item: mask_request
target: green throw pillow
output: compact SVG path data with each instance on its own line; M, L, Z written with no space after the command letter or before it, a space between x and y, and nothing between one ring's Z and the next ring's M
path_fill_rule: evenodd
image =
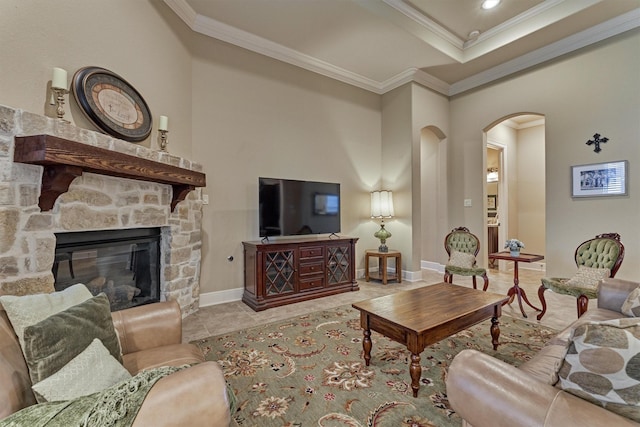
M58 371L84 350L95 338L100 339L112 356L121 363L122 359L119 344L111 316L109 301L106 294L102 293L97 296L49 317L34 325L27 327L24 332L24 345L23 349L30 374L32 384L36 384Z
M574 329L567 353L560 369L558 387L570 393L606 408L611 411L640 422L640 318L621 318L607 321L586 323Z
M88 347L57 372L40 382L31 386L39 402L69 400L101 391L124 380L131 379L131 374L109 353L100 340L95 338Z
M22 347L24 347L24 343L23 334L26 327L37 323L52 315L89 299L93 296L84 284L77 284L67 288L62 291L45 294L37 294L21 296L16 296L8 295L0 296L0 302L4 308Z

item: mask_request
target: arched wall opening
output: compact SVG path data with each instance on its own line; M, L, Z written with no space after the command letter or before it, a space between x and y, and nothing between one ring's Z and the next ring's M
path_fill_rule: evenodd
M419 198L421 229L419 241L421 265L422 268L439 269L437 265L442 262L443 253L442 240L433 237L443 235L447 222L447 205L446 201L447 189L447 158L446 141L447 137L441 129L435 126L426 126L420 130L420 190Z
M528 112L519 112L498 119L484 129L485 148L485 168L488 173L497 169L498 177L497 181L487 182L485 189L485 209L487 221L487 254L495 248L502 251L504 243L507 239L516 238L525 244L524 252L545 255L546 220L545 215L545 118L543 114ZM521 267L544 270L544 261ZM504 262L488 266L504 270L509 265Z

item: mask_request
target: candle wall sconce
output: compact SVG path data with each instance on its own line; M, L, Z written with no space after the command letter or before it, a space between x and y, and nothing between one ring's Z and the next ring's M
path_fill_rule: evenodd
M168 116L159 116L159 122L158 129L160 140L159 144L161 151L166 152L168 143Z
M160 142L160 147L161 151L165 152L167 151L168 139L168 130L159 130Z

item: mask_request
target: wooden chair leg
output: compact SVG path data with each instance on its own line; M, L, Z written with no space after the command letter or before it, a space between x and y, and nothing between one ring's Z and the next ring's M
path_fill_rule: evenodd
M537 320L541 320L541 319L544 315L546 312L547 307L545 298L544 297L544 292L548 289L543 285L541 285L538 290L538 296L542 306L542 311L538 314L537 319Z
M578 318L582 316L587 310L588 308L589 299L584 295L580 295L577 299L577 314Z
M476 275L472 276L472 281L474 290L475 289L477 289L476 276L474 276Z
M482 276L484 281L483 290L484 291L486 291L488 288L489 284L489 280L487 275L486 273Z
M450 274L447 272L445 272L443 281L446 283L451 283L449 282L450 278Z

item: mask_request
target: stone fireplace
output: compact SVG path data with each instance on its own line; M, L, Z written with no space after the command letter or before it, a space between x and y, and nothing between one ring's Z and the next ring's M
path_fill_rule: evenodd
M184 194L185 200L175 198L176 187L159 182L147 181L84 171L72 180L66 190L54 198L50 209L41 209L43 185L43 166L14 162L17 136L49 135L63 139L71 144L85 144L87 149L95 147L155 164L175 166L187 171L202 171L202 167L194 162L74 126L59 120L0 105L0 294L21 295L54 291L54 265L57 261L58 273L68 266L59 254L56 259L56 234L86 231L95 231L158 228L160 235L160 264L159 268L160 300L178 300L184 316L197 310L199 301L202 235L201 231L202 205L200 188Z

